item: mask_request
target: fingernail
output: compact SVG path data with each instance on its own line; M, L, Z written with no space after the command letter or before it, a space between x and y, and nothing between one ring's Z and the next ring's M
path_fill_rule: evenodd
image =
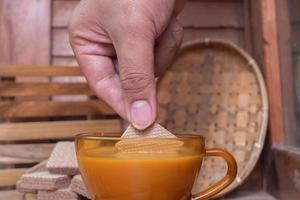
M143 100L139 100L134 102L133 102L131 106L131 121L134 127L138 129L144 129L148 127L152 122L151 121L152 117L151 108L150 104L147 101Z

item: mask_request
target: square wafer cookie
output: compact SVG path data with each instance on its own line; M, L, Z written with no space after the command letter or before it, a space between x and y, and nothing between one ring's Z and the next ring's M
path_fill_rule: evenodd
M88 192L81 176L82 175L77 175L75 176L74 176L71 182L71 183L70 187L72 191L76 192L76 193L88 198L91 199L89 194L88 193Z
M38 171L36 172L28 173L23 175L20 180L18 185L18 189L23 191L28 190L26 191L33 190L53 190L68 187L71 182L71 178L67 175L50 174L48 171Z
M47 164L47 169L48 169L50 173L57 174L75 175L79 174L78 164L77 161L76 155L74 142L58 142L54 148L51 154Z

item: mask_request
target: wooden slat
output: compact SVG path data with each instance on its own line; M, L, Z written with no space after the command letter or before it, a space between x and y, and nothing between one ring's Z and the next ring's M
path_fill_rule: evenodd
M121 124L120 120L85 120L81 121L72 121L50 122L36 122L18 123L14 123L0 124L0 141L20 141L37 140L58 139L62 139L71 138L80 133L93 132L100 132L119 133L121 130Z
M299 13L300 7L300 1L298 0L288 0L289 3L290 1L290 10L293 23L294 22L300 22L300 11Z
M296 22L298 23L293 23L292 26L292 51L295 53L300 53L300 38L299 40L300 32L300 22Z
M279 185L279 191L280 199L299 199L300 195L300 148L293 147L284 145L277 145L279 146L275 146L274 150L277 175L277 181Z
M74 56L52 56L52 64L55 65L70 66L78 66L78 64Z
M189 1L182 12L179 17L180 22L186 27L243 27L243 18L242 1L234 1L236 2L229 1L213 2ZM53 2L53 14L52 27L67 27L69 19L71 14L78 2L77 0L67 1L57 1L57 0Z
M252 55L258 64L258 65L261 69L263 72L264 62L263 46L264 44L262 30L262 19L261 15L262 11L261 10L261 6L260 1L249 1L250 11L249 15L251 23L251 32L252 46L253 50Z
M74 9L79 2L79 0L67 0L69 1L54 0L52 6L52 26L55 27L67 27L68 25L69 20L72 14Z
M89 88L87 84L83 83L37 83L39 84L33 83L0 83L0 96L4 97L15 96L45 96L70 94L71 95L82 94L89 95L93 94L91 90Z
M54 144L47 143L45 144L4 144L0 145L0 165L7 165L26 164L32 164L40 162L45 160L49 157L54 146Z
M277 16L278 34L278 38L280 62L281 69L280 73L281 79L281 83L284 88L290 88L287 90L282 90L283 99L282 97L284 116L285 140L286 143L292 144L296 144L296 115L295 113L296 109L295 102L296 97L294 87L295 76L293 72L295 71L292 64L291 37L291 32L290 15L288 7L288 2L285 0L276 0L277 12ZM299 41L299 34L297 39Z
M0 200L37 200L37 196L36 194L32 194L28 193L29 194L24 194L24 196L23 195L23 194L15 190L11 190L7 191L0 191ZM25 196L25 199L24 197Z
M16 65L1 65L0 68L0 77L6 77L27 76L78 76L82 75L81 70L77 67L73 67L53 66L36 66Z
M269 119L269 130L271 134L272 142L273 144L277 144L284 143L284 138L285 134L284 125L283 110L281 77L279 55L278 40L276 10L276 0L261 0L262 29L264 42L263 50L264 56L264 67L265 65L264 73L268 91L270 112Z
M27 168L18 168L16 169L4 169L0 170L0 187L4 187L17 185L16 184L16 183L25 172L26 172Z
M245 47L246 51L251 55L253 50L252 49L252 40L251 38L252 34L250 16L250 10L251 6L250 1L252 0L243 0L243 4L244 4L243 8L244 14L244 20L245 24L244 27Z
M72 50L69 41L68 30L67 28L64 28L60 29L52 29L52 55L55 56L73 56L74 54Z
M245 46L244 31L242 30L228 28L222 29L195 29L188 28L184 29L184 42L197 39L209 38L216 39L224 39L232 42L242 47L244 47Z
M95 115L112 115L116 114L113 109L103 102L99 100L88 100L90 101L75 102L71 101L67 102L49 101L31 101L9 102L0 102L0 119L6 119L20 117L36 117L59 116L72 116Z
M207 1L203 2L199 1L189 1L182 12L179 16L179 20L184 27L207 27L211 28L224 27L244 28L244 23L243 6L242 1L211 1L212 2Z

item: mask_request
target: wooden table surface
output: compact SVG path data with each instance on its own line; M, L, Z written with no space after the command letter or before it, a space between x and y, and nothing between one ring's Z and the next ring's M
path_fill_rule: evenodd
M267 193L263 191L255 191L257 192L253 192L245 194L241 194L235 197L222 198L219 200L275 200L277 199L273 197ZM0 200L23 200L21 194L14 190L10 190L12 191L0 191ZM36 195L32 194L28 194L26 197L26 200L37 200Z

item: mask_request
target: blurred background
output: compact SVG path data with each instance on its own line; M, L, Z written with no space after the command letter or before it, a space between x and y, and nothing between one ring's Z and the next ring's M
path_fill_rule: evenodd
M300 0L190 0L178 18L184 28L184 42L207 38L214 39L222 39L233 43L248 52L255 60L263 73L269 96L270 115L267 138L262 156L252 173L234 193L229 198L238 198L242 193L243 199L274 199L297 199L300 195L300 59ZM40 122L55 121L94 119L101 120L101 124L87 130L96 130L106 125L108 132L120 132L122 122L115 113L102 102L100 106L93 101L95 97L90 98L85 85L85 80L76 70L71 72L65 72L63 76L55 77L45 77L29 76L22 73L17 77L5 74L13 74L4 70L0 71L0 145L0 199L19 199L19 195L14 192L16 181L25 170L48 157L55 141L72 137L68 135L59 136L46 131L49 136L42 136L34 132L36 126L28 128L34 131L26 135L22 133L23 126L14 125L19 122L33 122L38 118ZM78 67L68 40L68 21L79 0L0 0L0 64L2 68L11 68L18 75L17 65L25 65L43 68L49 66ZM57 92L50 88L51 98L43 96L31 95L24 85L17 85L18 89L8 87L7 83L36 83L79 83L73 90L68 89L63 92ZM69 104L39 104L40 108L34 104L18 105L22 101L35 101L42 100L54 102L65 102ZM81 124L76 127L59 129L60 131L80 130ZM89 100L89 106L69 102ZM44 112L44 114L25 116L31 110L38 109L30 113ZM44 93L43 89L35 88L36 93ZM19 91L24 92L21 96L15 95ZM68 105L71 111L63 111ZM11 92L13 97L4 94ZM43 105L51 106L46 110ZM90 116L99 113L97 117ZM73 111L76 107L80 111Z

